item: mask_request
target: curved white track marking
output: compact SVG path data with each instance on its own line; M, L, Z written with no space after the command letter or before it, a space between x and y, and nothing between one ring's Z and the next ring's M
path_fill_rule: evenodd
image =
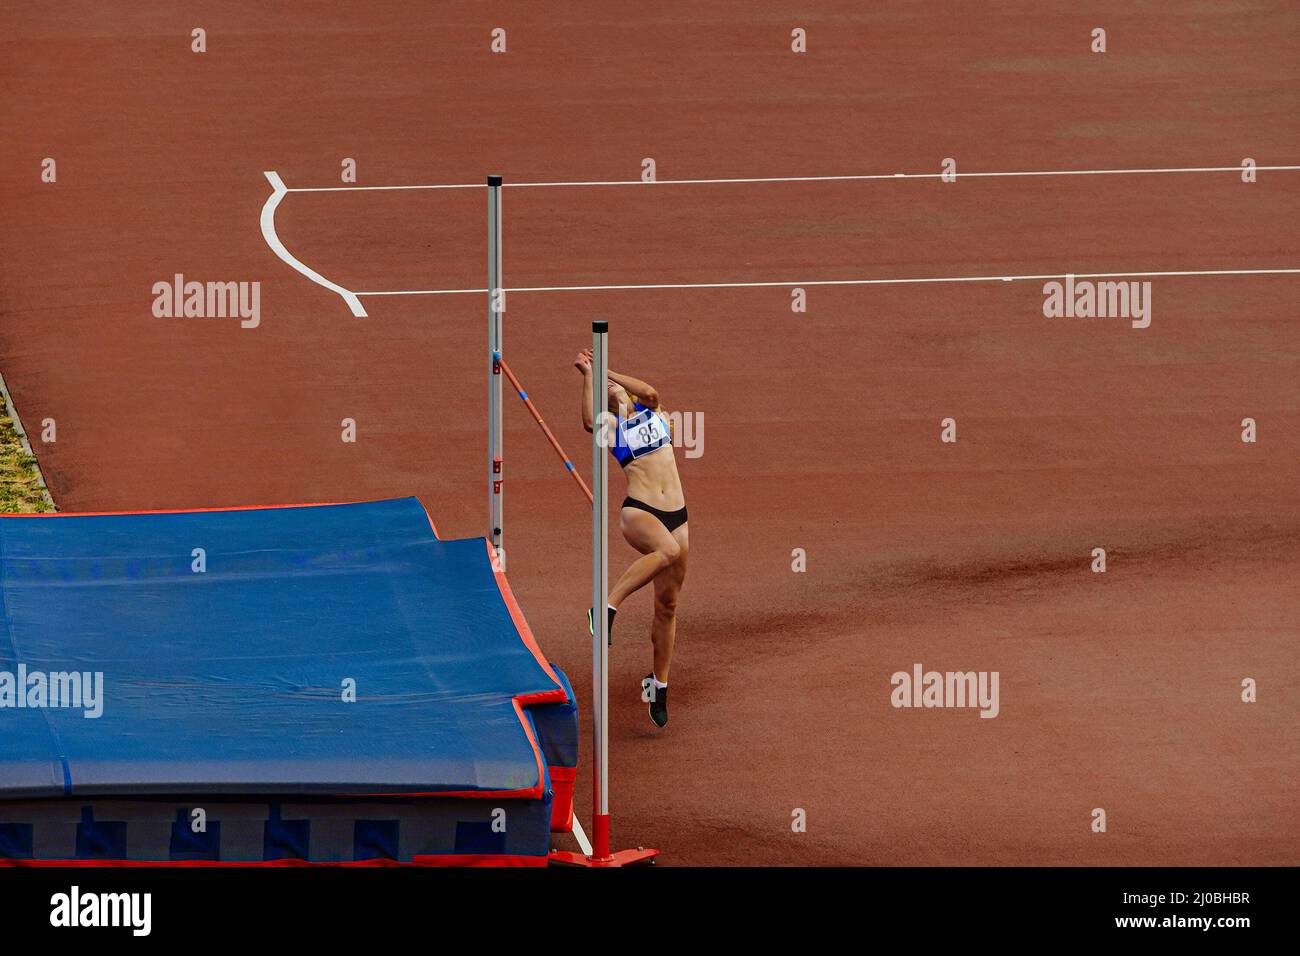
M274 232L274 211L285 194L292 192L327 192L468 189L487 188L486 183L458 184L425 184L288 188L274 171L264 173L275 190L262 211L262 230L267 242L285 262L315 282L343 296L355 316L366 316L359 297L380 296L487 294L488 288L400 290L352 292L322 277L289 254ZM505 288L505 293L625 290L884 285L1033 281L1066 279L1068 274L823 280L798 280L590 285ZM887 174L658 180L646 184L643 180L503 183L503 188L780 183L922 179L942 179L945 173L895 173ZM954 172L953 178L991 178L1218 173L1241 173L1242 166L1208 167L1126 168L1080 170L999 171ZM1090 273L1074 273L1074 278L1146 278L1196 276L1273 275L1300 273L1300 269L1242 269ZM1298 171L1300 165L1256 165L1256 171Z
M263 171L273 188L273 192L264 205L260 216L261 229L264 239L277 256L291 267L316 283L340 295L348 305L355 317L366 317L367 313L355 293L327 279L308 267L289 252L277 235L274 222L275 212L280 202L289 191L275 171Z
M699 289L731 288L893 285L1063 280L1071 276L1076 279L1184 277L1209 276L1268 275L1300 274L1300 267L1264 269L1158 271L1015 275L821 280L800 280L634 284L555 286L541 287L505 287L504 293L632 290ZM489 291L483 288L404 290L354 293L359 296L485 294Z
M503 182L503 188L613 186L784 183L888 180L909 179L941 179L945 173L893 173L886 174L690 179L645 181L641 180L539 182ZM1133 175L1243 172L1242 166L1216 167L1130 168L1078 170L955 172L951 174L954 179L1113 175ZM485 183L462 184L424 184L291 188L288 192L336 192L380 190L470 189L487 188ZM1255 166L1255 171L1298 171L1300 165Z

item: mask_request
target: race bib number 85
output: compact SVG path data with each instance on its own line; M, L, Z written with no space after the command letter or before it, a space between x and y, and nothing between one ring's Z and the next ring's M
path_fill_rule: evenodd
M627 420L620 425L627 446L633 457L637 458L672 441L662 418L653 412L647 410L632 418Z

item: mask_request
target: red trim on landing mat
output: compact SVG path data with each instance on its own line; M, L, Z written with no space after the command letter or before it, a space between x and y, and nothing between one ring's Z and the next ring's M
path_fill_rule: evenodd
M416 500L424 511L434 535L435 539L441 541L441 538L435 523L428 509L421 500L417 498Z
M141 510L72 512L54 512L35 514L2 514L0 518L53 518L185 514L194 513L207 513L327 507L354 504L364 504L395 499L365 499L351 501L230 506L203 508L151 509ZM442 540L427 507L417 498L436 539Z
M157 867L202 867L225 868L268 867L427 867L435 866L514 867L545 867L548 862L548 856L472 854L415 856L413 862L400 862L389 859L331 862L320 862L291 859L264 861L192 861L80 860L20 860L0 858L0 867L93 867L116 868Z
M573 824L573 799L578 767L550 766L548 769L554 793L550 828L552 832L572 832Z
M188 508L143 510L72 512L54 512L34 514L3 514L0 518L54 518L159 515L291 509L321 507L350 504L361 504L391 499L373 499L368 501L268 504L203 508Z
M493 576L520 638L550 679L555 683L555 690L518 695L513 698L513 704L522 728L527 736L535 754L538 776L535 798L541 798L545 778L543 756L529 721L523 711L523 706L544 703L564 703L568 698L546 657L541 651L511 590L505 575L495 564L492 544L484 537L489 560L492 564Z
M548 660L540 649L514 596L504 572L495 566L493 550L490 542L484 537L484 542L488 552L489 561L493 563L493 572L496 583L522 641L549 677L554 681L559 692L558 699L553 691L548 691L520 696L524 704L563 702L568 699Z

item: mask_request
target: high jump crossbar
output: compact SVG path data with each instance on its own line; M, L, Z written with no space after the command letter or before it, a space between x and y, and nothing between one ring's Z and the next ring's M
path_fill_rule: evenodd
M544 421L539 411L505 361L496 353L495 360L501 371L508 379L552 447L560 457L566 469L586 498L589 504L593 503L593 494L554 435Z

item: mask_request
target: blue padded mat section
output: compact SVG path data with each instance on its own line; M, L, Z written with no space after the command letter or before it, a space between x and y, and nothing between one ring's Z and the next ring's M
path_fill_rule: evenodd
M357 504L188 513L0 519L0 674L103 672L103 716L89 720L83 707L5 707L0 684L0 798L174 794L340 794L526 790L540 785L536 754L511 700L518 695L564 693L521 639L497 584L483 538L439 542L420 502L410 498ZM576 717L560 703L543 735L567 760L569 731L576 746ZM95 854L111 850L120 833L91 823L77 841ZM301 828L271 826L267 840L306 856ZM205 855L203 842L181 840L176 853ZM358 837L367 848L384 843L379 829ZM357 702L343 703L344 681L355 681ZM471 828L463 839L474 845L491 842ZM5 831L5 841L22 845L26 831ZM194 572L195 549L202 549L207 571ZM573 727L549 726L556 715Z
M541 750L548 766L576 767L579 754L577 703L567 675L553 663L552 668L565 692L567 699L561 703L533 705L526 712L534 724Z

